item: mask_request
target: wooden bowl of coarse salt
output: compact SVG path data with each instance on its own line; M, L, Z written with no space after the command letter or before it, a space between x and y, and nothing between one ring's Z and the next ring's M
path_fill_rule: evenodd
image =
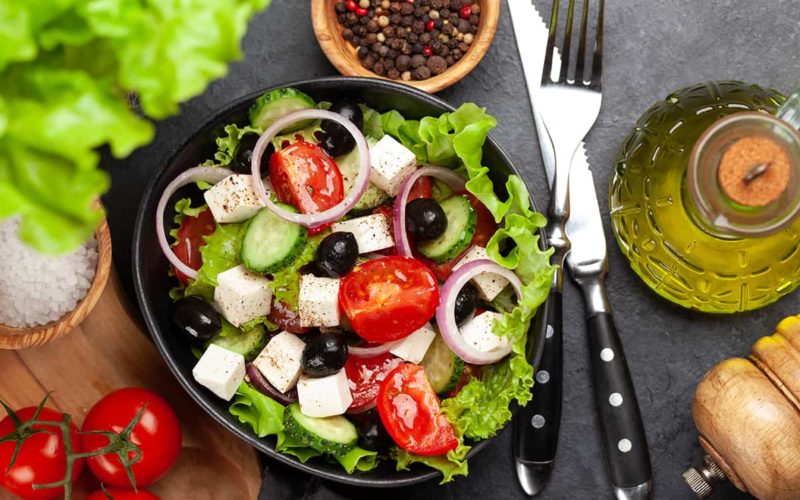
M68 333L88 316L105 288L111 269L111 239L107 222L103 220L95 233L95 237L70 254L56 257L45 256L28 247L16 237L19 219L10 218L0 221L0 349L21 349L43 345Z

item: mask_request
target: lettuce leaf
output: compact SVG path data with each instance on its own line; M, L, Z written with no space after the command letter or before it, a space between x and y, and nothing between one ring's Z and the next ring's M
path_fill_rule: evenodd
M317 249L322 240L329 234L329 231L325 231L309 238L302 252L290 266L273 274L273 277L270 285L272 289L275 301L282 301L293 310L297 311L299 296L300 269L306 265L314 261Z
M214 156L214 165L223 166L229 165L235 154L236 148L244 135L250 133L261 134L262 130L248 126L240 127L235 124L229 124L224 127L225 135L216 138L216 143L218 150Z
M465 445L462 438L459 438L459 444L457 448L442 456L426 456L416 455L409 452L398 447L392 449L391 455L396 461L396 466L397 470L408 470L411 464L416 463L422 463L441 472L443 476L439 484L444 484L453 480L455 476L468 476L468 465L466 456L471 447Z
M303 463L312 458L322 455L322 453L287 435L284 431L283 419L285 410L284 406L258 391L244 381L239 387L229 408L229 412L238 418L240 422L251 427L258 437L276 436L276 451L292 455L298 458ZM356 471L366 472L378 466L378 456L376 452L366 450L356 446L346 453L332 456L350 475Z
M39 251L54 254L69 252L91 237L104 213L94 202L109 188L109 176L99 169L99 148L107 144L113 156L122 157L153 139L153 124L131 105L139 105L146 116L160 119L178 111L178 103L202 92L210 80L224 75L227 63L241 56L239 45L249 18L269 0L51 0L29 0L22 2L0 2L0 219L16 214L21 216L20 238Z
M481 378L472 379L455 397L442 400L442 409L458 434L473 439L483 439L495 435L511 417L509 406L513 400L524 406L530 399L530 389L533 384L533 368L525 357L528 327L533 316L548 294L554 269L549 263L550 251L544 252L540 249L538 232L547 222L542 215L531 210L528 192L521 178L515 175L509 176L505 184L506 198L501 200L488 174L490 169L482 165L482 151L488 132L496 126L496 120L475 104L467 103L452 112L444 113L438 117L426 117L421 120L407 120L397 111L384 112L381 121L384 129L416 154L418 161L461 169L467 178L466 188L483 203L501 226L487 244L487 252L491 258L503 266L514 270L523 282L523 297L512 311L506 313L494 326L494 333L509 338L513 352L505 359L484 369ZM499 250L508 246L510 250L504 254ZM411 459L403 457L404 464ZM434 462L441 467L441 460Z

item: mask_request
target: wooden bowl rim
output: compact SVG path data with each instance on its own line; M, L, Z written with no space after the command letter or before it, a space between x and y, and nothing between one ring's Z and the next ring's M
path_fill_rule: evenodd
M59 338L70 332L85 319L94 308L106 285L110 272L112 258L112 251L110 231L105 217L95 232L95 238L97 242L97 264L94 278L86 295L75 308L58 320L28 329L16 328L0 324L0 349L21 349L39 346Z
M327 58L342 75L384 79L411 86L433 94L458 82L474 69L486 54L494 38L499 20L500 10L499 0L477 0L481 6L481 14L477 32L470 50L457 62L439 75L424 80L416 81L393 80L379 75L363 67L358 60L355 49L340 35L344 28L331 13L332 2L328 0L311 0L311 17L316 39Z

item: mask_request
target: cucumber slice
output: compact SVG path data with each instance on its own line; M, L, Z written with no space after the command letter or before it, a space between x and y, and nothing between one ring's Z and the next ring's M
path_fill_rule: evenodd
M447 218L447 227L444 233L439 238L416 245L417 249L421 254L438 263L444 263L456 257L468 247L476 230L477 215L466 196L460 195L451 197L441 202L441 206Z
M283 88L274 90L259 96L249 110L249 116L252 126L257 128L266 129L278 119L291 112L303 109L311 109L316 108L316 103L309 95L292 88ZM315 120L301 120L282 130L281 133L286 133L304 128Z
M260 273L275 273L289 266L297 257L301 253L307 242L307 229L297 224L292 223L281 218L267 208L262 208L248 223L242 242L241 257L243 263L247 268ZM295 208L282 204L278 204L283 208L289 211L296 212Z
M242 332L228 324L223 326L221 332L211 339L210 343L217 345L230 351L238 353L244 356L246 360L250 361L256 357L266 345L266 336L264 327L261 324L246 332Z
M358 149L354 148L350 153L334 158L338 166L343 179L344 192L349 193L355 183L359 167L359 156ZM389 201L390 196L382 190L370 182L365 192L350 211L355 215L359 215L370 211L380 205Z
M444 341L441 335L437 335L433 341L421 363L431 385L435 392L440 395L449 391L456 387L458 381L462 374L464 367L464 363L447 345Z
M284 414L284 427L287 435L320 452L338 455L344 455L353 448L357 442L358 438L356 427L343 416L336 416L321 418L310 417L303 415L298 403L294 403L286 407Z

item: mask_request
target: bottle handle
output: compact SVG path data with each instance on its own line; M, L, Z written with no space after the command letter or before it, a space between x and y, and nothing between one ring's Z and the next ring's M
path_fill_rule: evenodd
M777 112L776 116L790 125L795 129L800 130L800 87L798 87L784 102Z

